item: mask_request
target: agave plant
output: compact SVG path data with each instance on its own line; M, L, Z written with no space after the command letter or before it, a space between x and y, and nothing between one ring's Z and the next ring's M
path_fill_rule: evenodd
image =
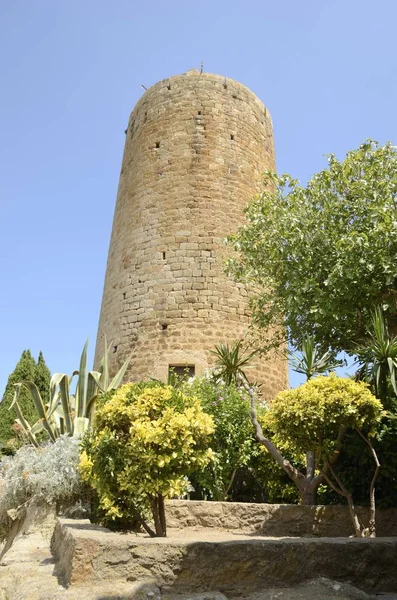
M378 398L385 404L388 400L389 388L389 382L390 382L394 393L397 397L396 370L397 372L397 336L392 337L389 335L388 328L382 309L378 306L371 314L371 326L368 330L369 338L368 344L356 346L354 352L357 357L360 367L356 376L372 385Z
M70 378L67 374L57 373L53 375L50 382L49 397L49 402L45 404L36 385L30 381L26 381L16 384L16 388L13 401L9 409L15 408L18 416L16 421L30 441L35 447L39 446L39 441L37 437L41 432L45 431L53 442L63 434L78 436L82 434L90 428L92 424L95 402L99 395L119 387L131 359L127 359L116 375L110 381L108 365L108 356L111 345L108 347L105 337L105 352L98 371L87 371L87 356L88 340L86 343L81 354L79 370L75 371ZM19 405L18 399L22 385L29 390L39 416L39 420L31 426L25 418ZM72 381L77 376L76 386L74 393L70 392Z
M217 370L217 376L222 379L223 379L226 385L234 384L238 386L241 380L248 382L248 380L243 367L247 367L254 356L258 353L258 349L248 354L244 354L242 351L242 340L238 340L230 348L228 344L220 344L215 346L215 350L210 353L214 354L217 358L216 364Z
M290 364L292 369L296 372L305 375L307 380L316 375L324 374L338 367L342 366L343 362L335 359L329 351L322 354L320 352L319 347L316 343L314 336L306 336L303 341L301 348L299 348L300 356L289 350Z

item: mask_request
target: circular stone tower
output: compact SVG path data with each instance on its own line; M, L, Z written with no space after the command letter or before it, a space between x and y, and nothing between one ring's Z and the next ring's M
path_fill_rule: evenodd
M133 355L125 380L135 381L151 377L166 380L170 368L200 374L215 362L211 352L217 343L232 343L246 337L250 320L247 293L243 285L235 283L224 274L223 264L228 251L222 239L243 223L243 207L259 191L263 171L275 168L272 123L270 115L260 100L245 86L224 77L194 70L159 82L147 91L134 108L128 125L108 259L96 350L96 364L103 354L105 333L111 343L111 370L115 371L128 356ZM269 399L287 386L287 365L284 358L273 356L268 360L258 359L248 372L250 380L262 383L262 394Z

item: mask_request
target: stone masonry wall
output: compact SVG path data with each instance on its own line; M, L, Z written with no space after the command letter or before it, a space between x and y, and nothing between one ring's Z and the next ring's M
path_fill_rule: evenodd
M202 528L212 528L229 531L233 531L279 537L286 536L345 537L352 536L354 532L348 507L343 505L313 506L225 502L211 502L184 500L169 500L166 504L167 527L180 529L191 528L198 530ZM397 536L397 509L377 509L376 526L378 537ZM362 524L367 527L369 522L369 509L364 507L356 507L357 513Z
M130 381L151 377L166 380L169 365L194 365L196 374L201 374L214 360L210 352L216 344L235 341L246 337L250 318L246 288L227 278L223 271L223 263L229 250L223 246L223 238L241 225L243 208L259 189L263 171L275 168L271 117L261 101L245 86L220 76L190 71L158 83L148 90L134 108L129 121L110 246L97 342L96 364L103 354L104 334L112 341L111 368L114 372L132 352L132 359L126 379ZM262 393L268 399L287 386L287 365L284 357L273 355L270 359L258 361L249 372L250 379L262 383Z

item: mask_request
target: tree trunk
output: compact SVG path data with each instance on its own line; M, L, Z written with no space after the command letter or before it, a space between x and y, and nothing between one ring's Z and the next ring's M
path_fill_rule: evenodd
M368 532L368 537L376 537L376 513L375 490L375 484L379 474L380 466L381 466L376 452L370 440L358 429L357 430L361 437L362 437L369 447L375 464L375 469L373 477L371 481L369 493L370 499L370 514Z
M302 505L317 505L317 491L318 485L316 486L311 485L312 482L308 481L306 486L299 488L299 493L302 501Z
M161 494L157 494L151 498L151 507L155 529L155 537L166 537L166 526L165 513L164 498Z
M160 493L158 497L159 514L162 533L161 537L166 537L167 533L166 529L166 525L165 506L164 498Z

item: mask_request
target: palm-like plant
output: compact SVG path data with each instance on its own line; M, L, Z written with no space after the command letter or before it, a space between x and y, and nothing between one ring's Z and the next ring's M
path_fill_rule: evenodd
M227 386L232 384L239 385L242 379L248 383L248 379L243 368L248 366L253 357L260 351L257 349L245 355L242 347L243 341L239 340L234 343L231 347L227 344L220 344L215 346L215 350L210 353L214 354L217 358L216 363L215 363L217 370L217 377L223 380Z
M373 386L375 393L385 406L388 402L389 390L389 381L395 395L397 396L396 374L397 366L397 336L390 337L387 324L382 309L378 306L371 314L371 325L368 330L369 340L367 344L356 346L354 353L357 357L357 362L361 365L356 375L360 379L366 381Z
M109 379L108 356L111 345L108 348L105 336L105 352L98 371L87 371L87 354L88 340L86 343L81 354L79 370L73 372L71 377L65 374L57 373L52 376L50 383L49 402L45 405L36 385L30 381L26 381L16 384L16 389L10 409L15 408L18 416L16 421L32 444L37 447L39 443L37 435L45 431L53 442L64 433L77 436L84 433L92 424L95 402L99 395L119 387L131 359L127 359L113 379ZM32 427L25 418L19 405L18 399L22 385L29 390L40 419ZM69 392L74 376L78 376L74 393Z
M322 354L321 353L318 345L316 345L315 337L312 335L304 338L299 355L298 355L289 350L290 363L293 370L298 373L305 374L307 381L316 375L324 374L338 367L342 366L343 362L334 358L332 354L328 351Z

